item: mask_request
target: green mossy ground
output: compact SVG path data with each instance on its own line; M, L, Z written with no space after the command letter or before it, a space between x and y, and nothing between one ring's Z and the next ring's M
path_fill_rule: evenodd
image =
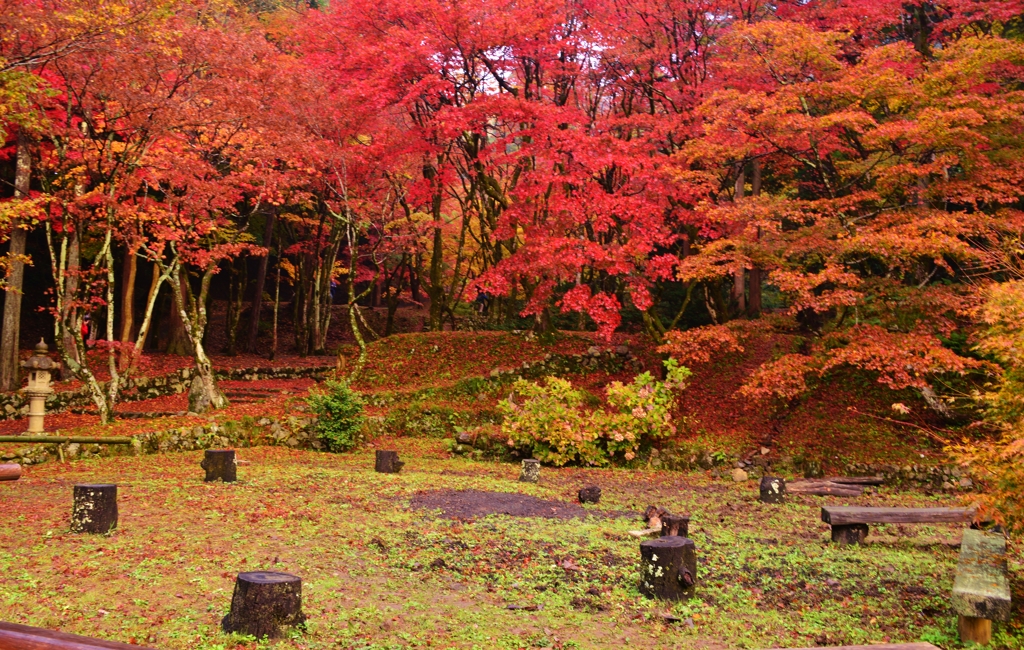
M439 439L401 439L377 443L400 451L407 465L400 475L374 474L371 448L341 455L263 448L241 450L238 484L203 484L199 452L54 463L29 468L21 481L0 484L4 525L0 529L0 619L167 649L255 648L258 643L220 633L219 622L228 609L235 573L250 570L282 570L302 576L308 630L277 642L283 648L403 648L407 647L526 648L536 647L759 648L928 640L945 648L958 647L950 598L959 534L956 525L875 527L865 547L839 548L831 545L818 513L826 498L798 497L782 507L756 503L756 484L712 480L708 474L625 470L543 469L540 485L520 484L517 466L450 458ZM417 491L473 488L572 501L578 487L598 483L604 492L596 511L638 511L651 502L692 516L691 531L700 557L698 599L673 605L647 600L637 593L639 541L626 533L641 526L636 519L599 516L570 520L492 516L459 522L408 507ZM110 481L120 484L120 526L110 537L69 534L72 483ZM1024 648L1020 602L1024 596L1021 556L1011 560L1016 619L998 630L996 648ZM844 501L864 505L950 505L951 497L881 489L877 494Z

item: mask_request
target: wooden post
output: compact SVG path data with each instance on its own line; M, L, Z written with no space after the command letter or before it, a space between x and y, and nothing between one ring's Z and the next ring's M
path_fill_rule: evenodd
M689 517L669 514L666 514L661 517L661 537L673 536L688 537L688 529Z
M869 529L867 524L863 524L855 523L856 524L836 525L832 525L831 530L831 538L832 542L842 545L861 544L868 535Z
M398 451L381 450L377 450L375 457L375 471L379 473L398 473L405 463L399 460Z
M19 479L22 474L22 469L20 465L15 463L11 463L9 464L0 464L0 481L14 481Z
M113 484L79 484L73 486L73 507L71 525L71 532L99 533L105 534L116 528L118 521L117 494L117 486Z
M200 464L202 468L206 471L205 481L210 482L219 480L225 482L236 482L237 468L234 450L206 450L204 459Z
M524 459L521 464L521 472L518 480L522 482L536 483L539 481L540 465L540 461L536 459Z
M761 478L759 500L763 503L781 503L785 501L786 491L786 481L782 478L765 476Z
M589 503L598 504L601 496L601 487L594 485L580 489L578 493L578 499L580 503Z
M642 542L640 546L641 560L641 575L639 589L642 594L648 597L669 600L678 600L694 598L697 570L695 545L692 539L676 536L666 536Z
M301 626L306 622L301 606L301 579L291 574L278 572L242 572L237 576L229 613L222 621L222 626L225 632L238 632L254 636L258 639L266 637L273 638L279 636L281 626Z
M958 617L958 631L962 643L973 642L980 645L986 645L990 643L992 638L992 621L989 619L967 616L960 614Z

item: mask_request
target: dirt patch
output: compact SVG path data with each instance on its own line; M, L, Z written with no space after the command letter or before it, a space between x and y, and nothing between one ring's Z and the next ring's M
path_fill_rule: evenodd
M604 511L584 508L578 504L542 499L533 496L517 493L494 492L477 490L437 490L415 494L410 500L410 507L417 509L441 509L443 518L466 519L495 514L500 514L517 517L537 517L559 519L581 518L589 515L610 518L639 516L635 513L619 511Z

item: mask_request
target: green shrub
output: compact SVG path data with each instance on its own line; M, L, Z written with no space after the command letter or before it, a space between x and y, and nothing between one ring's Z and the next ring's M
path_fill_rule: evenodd
M320 439L330 452L342 452L351 449L358 441L358 434L363 422L363 397L345 382L328 380L324 385L326 390L312 388L306 401L311 410L318 418L316 429Z
M655 439L668 437L676 432L671 413L677 392L684 387L691 372L671 359L666 361L667 377L664 382L656 381L648 371L637 376L631 384L612 383L606 388L607 408L588 411L585 407L587 401L585 393L572 387L568 380L550 376L541 384L519 380L513 386L513 395L498 404L503 416L502 432L510 446L531 453L535 459L558 466L573 463L604 466L613 461L631 461L640 448Z

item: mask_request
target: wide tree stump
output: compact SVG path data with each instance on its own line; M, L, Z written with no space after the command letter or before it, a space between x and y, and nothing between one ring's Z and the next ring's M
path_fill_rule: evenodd
M766 476L761 479L759 488L760 492L759 499L762 503L768 503L773 504L785 502L786 490L786 483L783 478Z
M116 528L118 522L117 489L116 484L79 484L73 486L73 506L71 524L71 532L97 533L104 534Z
M21 477L22 469L20 465L15 463L11 463L9 464L0 464L0 481L12 481L17 480Z
M540 461L536 459L524 459L521 464L521 472L518 480L522 482L536 483L539 481L540 467Z
M596 486L590 486L580 489L578 493L578 499L581 504L586 503L595 504L599 503L601 492L601 487L594 485Z
M375 471L379 473L399 473L405 463L399 460L398 451L381 450L377 450L375 458Z
M214 481L233 482L237 481L237 467L234 450L206 450L204 458L200 465L206 471L205 481L210 482Z
M696 551L694 541L688 538L676 536L666 536L642 542L640 546L641 564L640 592L647 597L669 600L680 600L694 597L697 572Z
M258 639L266 637L274 638L280 635L280 628L284 626L302 626L305 620L301 605L301 579L291 574L279 572L242 572L237 576L229 613L222 621L222 626L225 632L238 632L254 636Z
M665 537L669 536L688 537L688 525L690 518L687 516L667 514L661 516L661 536Z

